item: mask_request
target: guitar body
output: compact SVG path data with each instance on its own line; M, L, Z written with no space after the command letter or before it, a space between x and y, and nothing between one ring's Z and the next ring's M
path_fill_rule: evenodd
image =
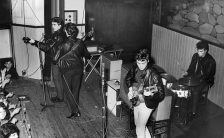
M144 91L151 91L153 93L157 92L158 90L156 85L151 86L144 88L143 85L140 85L137 91L133 90L135 91L131 91L134 93L134 97L131 99L130 100L132 104L132 106L136 107L137 106L141 103L144 103L144 94L143 96Z

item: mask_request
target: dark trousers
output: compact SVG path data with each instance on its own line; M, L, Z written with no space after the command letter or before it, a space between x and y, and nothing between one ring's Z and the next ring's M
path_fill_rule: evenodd
M63 74L63 88L65 96L65 101L67 105L69 110L71 113L75 113L75 112L79 111L79 96L81 85L83 74L83 70L70 70Z
M52 74L53 80L55 87L57 95L58 98L63 99L64 99L63 88L62 79L62 75L60 71L58 66L56 65L52 65Z
M206 89L208 89L209 85L208 84L204 82L205 83L202 83L198 86L193 87L191 88L192 92L191 91L192 101L192 112L195 113L197 112L197 109L199 101Z

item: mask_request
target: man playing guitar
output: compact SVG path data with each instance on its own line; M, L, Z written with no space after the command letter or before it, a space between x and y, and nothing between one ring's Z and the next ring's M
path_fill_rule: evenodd
M29 43L34 46L38 47L40 50L45 52L46 54L46 55L50 56L51 60L51 66L52 76L55 87L56 92L56 96L51 98L51 101L55 103L58 102L63 102L64 96L63 90L61 73L59 70L58 66L57 66L55 61L54 60L55 55L56 57L56 52L59 48L60 50L61 45L66 39L66 35L64 31L63 32L64 23L63 19L62 19L59 17L55 17L51 19L51 21L52 33L49 38L45 39L43 40L45 41L38 41L28 37L24 37L23 40L25 43Z
M143 49L137 52L135 59L136 59L136 62L129 71L125 79L127 87L129 88L129 91L128 96L134 107L134 119L136 127L136 133L138 138L151 138L151 136L146 126L148 120L152 112L158 105L160 101L162 101L165 95L164 93L164 89L160 75L158 75L157 71L153 69L149 62L151 60L147 49Z

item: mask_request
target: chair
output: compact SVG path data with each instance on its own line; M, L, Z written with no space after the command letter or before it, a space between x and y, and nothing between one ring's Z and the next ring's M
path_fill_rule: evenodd
M147 124L147 126L153 138L154 137L160 136L163 137L169 137L170 133L170 126L171 122L170 117L171 108L172 96L166 96L163 101L160 102L157 108L158 109L155 109L150 118Z

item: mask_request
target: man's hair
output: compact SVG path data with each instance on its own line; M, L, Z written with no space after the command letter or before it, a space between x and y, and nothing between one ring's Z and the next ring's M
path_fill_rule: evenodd
M135 57L135 60L149 60L150 59L149 52L147 49L142 49L138 51Z
M196 48L199 49L203 49L209 51L209 47L208 42L204 41L200 41L196 44Z
M53 17L51 20L51 22L55 22L59 25L61 25L61 29L64 25L64 20L62 18L58 17Z
M9 58L10 59L6 59L5 62L5 63L10 62L13 64L13 59Z
M68 35L74 36L77 37L77 36L79 32L79 31L77 27L74 23L69 23L65 24L64 30L65 29L67 31Z
M19 135L19 131L20 132L18 128L15 124L11 123L5 123L7 124L3 124L1 127L1 129L4 135L8 138L11 134L16 133Z

